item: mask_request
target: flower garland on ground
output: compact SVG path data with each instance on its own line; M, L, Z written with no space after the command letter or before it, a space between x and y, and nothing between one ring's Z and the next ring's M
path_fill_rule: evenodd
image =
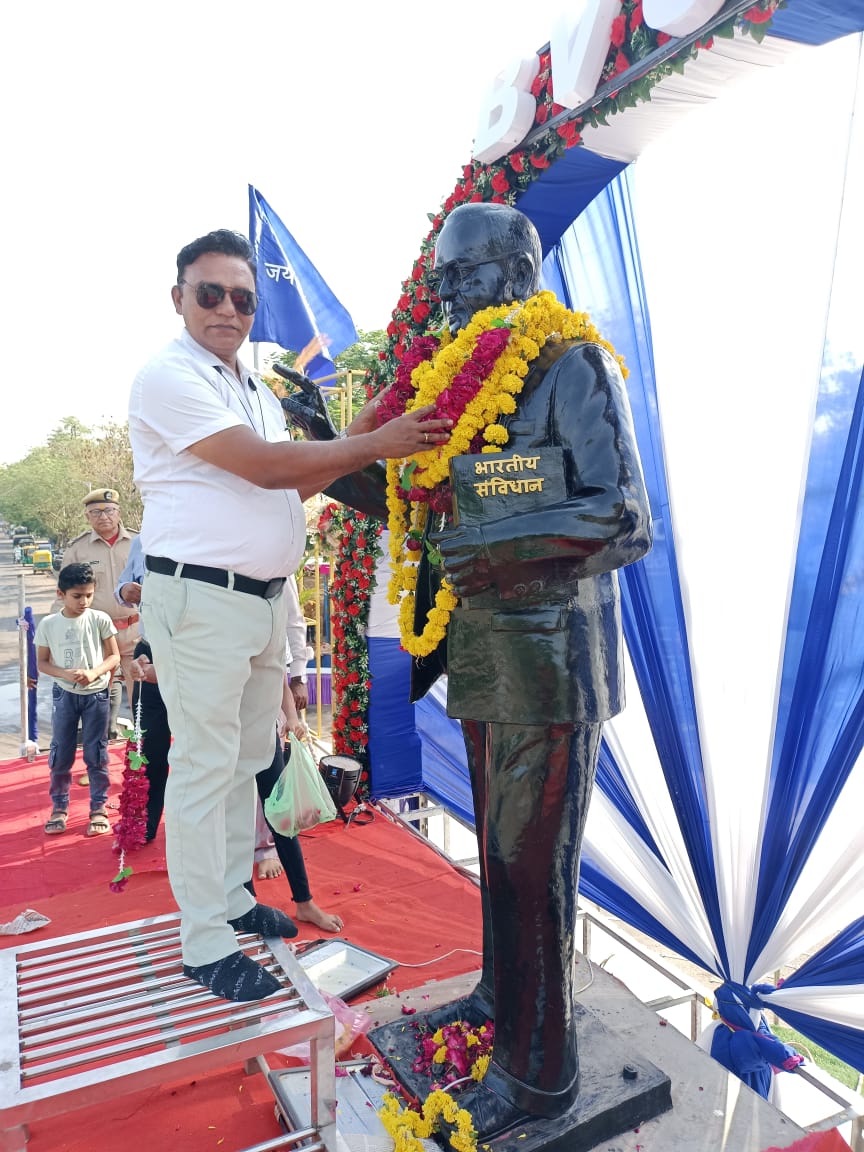
M603 345L617 358L626 376L624 362L584 314L570 311L546 290L521 303L496 306L480 311L452 340L444 333L436 340L425 336L412 345L392 390L379 409L379 420L385 421L424 405L435 404L435 416L454 420L449 440L402 460L387 461L387 497L393 574L388 592L390 603L398 604L402 647L417 658L432 653L444 636L456 599L448 580L443 580L420 636L414 633L415 594L419 554L429 508L446 512L450 507L449 466L452 457L467 453L498 452L510 437L498 418L513 413L529 369L548 340L587 340Z
M448 1142L458 1152L477 1152L477 1136L470 1113L460 1106L445 1088L467 1079L481 1081L485 1075L491 1058L495 1028L490 1020L477 1028L458 1020L431 1033L415 1026L418 1036L418 1053L411 1070L426 1074L430 1079L433 1088L419 1109L403 1107L396 1095L386 1094L378 1113L383 1125L394 1141L395 1152L422 1152L421 1141L440 1131L439 1119L456 1128Z
M368 712L371 683L366 642L370 593L374 577L375 564L380 552L378 540L383 527L379 522L332 501L325 506L318 520L318 533L324 540L336 546L329 588L331 611L331 685L333 701L333 753L350 756L365 765L358 791L361 799L368 795Z
M118 872L109 884L110 891L117 893L123 891L134 869L126 863L126 853L142 847L146 842L146 821L149 784L145 769L147 761L141 750L140 714L136 714L135 738L127 741L124 757L124 768L119 806L120 820L114 825L115 839L113 851L120 856Z
M456 1082L469 1078L479 1081L485 1076L491 1057L494 1040L494 1023L490 1020L476 1028L464 1021L458 1020L440 1028L433 1033L415 1025L418 1036L418 1055L412 1065L412 1071L419 1072L431 1078L433 1089L446 1088Z
M449 1124L456 1125L456 1131L450 1138L450 1144L458 1152L477 1152L477 1136L470 1113L459 1107L455 1100L445 1090L436 1090L429 1094L423 1104L420 1112L402 1107L398 1099L390 1093L385 1094L378 1115L385 1129L394 1140L394 1152L424 1152L421 1140L427 1139L440 1130L438 1122L440 1117Z

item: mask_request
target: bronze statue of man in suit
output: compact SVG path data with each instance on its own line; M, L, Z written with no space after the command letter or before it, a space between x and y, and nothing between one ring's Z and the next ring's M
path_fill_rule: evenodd
M427 1014L430 1028L461 1018L476 1024L494 1017L494 1049L486 1078L457 1097L483 1141L533 1116L556 1117L569 1110L580 1090L574 991L576 913L580 850L604 721L624 708L622 638L616 569L640 559L651 546L650 515L623 377L613 355L596 343L551 339L531 365L513 414L499 418L510 434L505 451L528 455L543 449L562 450L566 497L551 505L468 528L447 523L431 536L459 603L452 613L446 641L430 656L414 662L411 698L418 699L443 671L448 673L448 713L462 722L471 778L480 861L485 953L481 980L470 997ZM538 291L542 248L535 228L524 214L503 204L473 203L457 207L445 220L435 248L435 270L445 319L454 336L476 313L491 306L526 300ZM415 591L419 633L440 579L424 555ZM350 493L331 493L351 504Z

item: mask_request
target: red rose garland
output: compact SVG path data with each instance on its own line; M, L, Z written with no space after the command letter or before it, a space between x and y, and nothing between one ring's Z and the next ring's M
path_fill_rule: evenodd
M381 523L336 503L326 505L318 521L318 531L323 537L333 539L338 532L338 545L329 587L331 615L331 642L332 732L333 751L358 760L365 766L358 792L361 797L368 795L368 712L371 684L366 643L370 593L373 585L375 564L381 550L377 541L384 527Z
M149 782L145 769L147 762L141 751L140 701L136 716L135 738L127 741L124 757L124 768L119 808L120 820L114 825L115 839L113 851L120 856L118 872L109 884L110 891L117 893L123 891L134 869L125 862L126 852L138 849L146 843L146 823Z

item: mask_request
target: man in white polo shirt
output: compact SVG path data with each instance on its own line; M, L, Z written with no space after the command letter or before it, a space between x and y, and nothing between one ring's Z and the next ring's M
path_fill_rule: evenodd
M180 250L172 299L186 326L182 334L138 372L130 397L129 424L137 484L145 501L141 538L148 575L143 585L141 609L174 739L165 808L167 860L172 889L180 909L184 972L220 997L252 1001L276 992L280 982L238 949L234 930L293 937L297 929L283 912L256 903L243 884L251 873L254 845L255 774L272 760L273 729L281 698L286 629L283 583L299 566L306 534L302 501L337 479L383 458L408 456L426 444L447 441L449 422L432 418L428 407L372 430L327 443L290 442L280 402L239 362L238 351L250 331L256 305L254 256L246 238L222 229L200 238Z

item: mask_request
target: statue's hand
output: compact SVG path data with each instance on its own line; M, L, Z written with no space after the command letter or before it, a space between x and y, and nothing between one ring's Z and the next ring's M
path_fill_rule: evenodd
M430 533L429 540L440 553L444 571L458 597L471 597L493 586L492 566L482 531L478 528L468 527L451 528L439 533Z
M331 440L337 438L337 431L332 422L321 392L316 388L314 392L308 391L297 391L281 399L281 404L286 413L291 424L302 431L313 440Z

